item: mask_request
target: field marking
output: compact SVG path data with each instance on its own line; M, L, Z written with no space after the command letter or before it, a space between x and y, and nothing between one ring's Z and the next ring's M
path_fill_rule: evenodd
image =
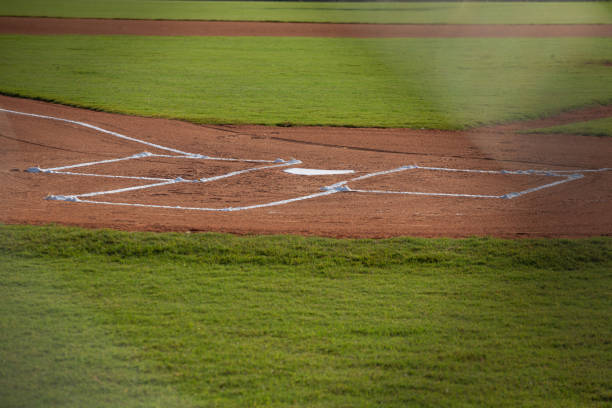
M94 192L46 196L46 200L125 206L206 211L238 211L275 206L326 196L342 192L347 193L412 195L428 196L497 199L510 199L583 178L585 173L600 172L612 170L608 168L576 170L498 170L460 169L409 165L370 173L320 188L321 192L271 202L244 206L216 208L194 207L99 201L88 198L132 191L150 189L178 183L208 183L252 172L292 166L303 163L299 160L291 159L258 160L208 156L203 154L187 152L138 139L83 122L61 118L0 108L0 112L72 124L94 130L104 134L174 153L173 155L142 152L125 157L47 168L31 167L25 171L32 173L40 173L81 176L132 179L158 182L124 188ZM407 171L416 169L429 171L460 172L479 174L512 175L533 175L562 178L556 181L520 191L497 195L448 193L438 193L414 191L367 190L350 188L349 183L379 176ZM181 178L161 178L91 173L85 173L66 171L72 169L131 160L137 160L150 157L163 157L167 158L256 163L265 165L231 172L215 176L192 180ZM308 174L299 170L310 170L295 168L286 172L297 174ZM344 170L340 174L352 172ZM319 173L325 174L324 170Z
M606 171L611 169L606 168L591 170L557 171L551 170L520 170L516 171L506 170L498 170L461 169L449 168L419 166L417 165L411 165L407 166L402 166L394 169L372 173L353 179L348 182L357 181L377 176L417 169L432 171L457 172L484 174L513 175L535 175L553 177L560 177L564 179L516 192L510 192L505 194L499 195L467 194L453 193L440 193L409 191L371 190L352 189L345 183L345 191L362 193L385 194L421 195L430 196L457 197L488 198L512 199L526 194L548 188L585 177L583 176L582 171L597 172ZM565 173L572 173L566 175Z

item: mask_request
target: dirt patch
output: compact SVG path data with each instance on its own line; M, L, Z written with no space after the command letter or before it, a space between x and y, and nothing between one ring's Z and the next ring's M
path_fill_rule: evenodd
M537 187L551 182L546 175L532 174L499 174L456 172L422 169L412 169L406 171L379 176L353 182L348 185L352 189L369 191L380 190L396 193L407 192L442 194L488 195L499 196L509 193Z
M7 223L42 224L52 223L131 230L175 231L217 231L244 234L281 233L343 237L433 236L574 237L609 235L612 230L612 172L583 173L584 177L511 199L381 194L344 191L279 205L240 211L218 212L66 202L44 200L47 195L77 194L123 189L151 182L142 180L24 172L29 166L51 167L123 157L151 149L137 143L121 140L67 123L0 113L0 181L0 221ZM510 126L463 132L417 131L406 129L369 129L302 127L283 128L259 126L201 126L177 121L110 114L9 97L0 97L2 108L81 121L153 143L211 156L267 160L296 158L302 161L299 167L355 170L352 175L306 176L283 173L283 167L246 173L209 183L177 184L96 196L96 200L116 203L221 208L266 203L321 193L321 187L391 169L411 165L460 169L509 170L573 170L612 167L612 139L566 135L524 135L513 133ZM548 182L565 179L559 176L455 173L418 169L348 182L352 189L479 194L499 194L536 187ZM262 164L210 162L187 159L147 157L126 161L79 167L78 172L107 173L120 176L205 178ZM593 114L598 110L584 110L580 118Z
M600 105L564 112L560 114L545 118L488 127L481 128L478 131L486 133L495 132L508 132L525 130L565 125L573 123L600 119L612 117L612 106Z
M101 174L111 174L119 176L132 176L144 178L151 178L174 179L180 177L191 180L214 177L232 172L240 171L254 167L253 163L189 159L190 158L186 158L153 157L128 160L118 163L104 163L80 168L79 171Z
M612 25L599 24L595 25L471 25L448 24L440 25L416 24L362 24L298 23L244 22L146 20L81 19L0 17L0 34L27 34L42 35L65 34L104 35L182 36L281 36L320 37L377 38L419 37L434 38L479 37L612 37Z
M612 67L612 60L607 60L603 59L605 60L594 60L586 62L586 65L596 65L608 67Z

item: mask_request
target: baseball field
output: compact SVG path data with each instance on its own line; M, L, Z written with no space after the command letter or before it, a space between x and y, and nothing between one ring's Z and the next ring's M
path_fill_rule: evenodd
M0 405L8 407L294 406L349 407L388 406L609 406L612 400L612 240L612 8L608 2L516 3L369 3L50 0L0 3L0 172Z

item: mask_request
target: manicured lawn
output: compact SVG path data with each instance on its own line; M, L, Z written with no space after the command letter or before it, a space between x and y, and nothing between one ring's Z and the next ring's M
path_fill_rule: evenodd
M574 123L566 125L544 128L531 130L525 133L555 133L572 134L596 136L612 136L612 118L605 118L596 120Z
M74 294L61 282L58 273L84 273L87 269L85 264L77 265L73 262L45 257L9 258L3 248L0 263L0 363L0 407L190 407L194 405L186 395L180 395L170 386L159 382L164 373L157 372L150 362L138 358L137 350L134 346L118 341L112 334L102 315L89 308L88 302L76 301ZM93 268L102 268L101 263Z
M243 237L215 234L163 234L92 231L55 227L3 226L0 233L0 406L237 406L389 406L606 406L612 397L612 362L610 314L612 310L612 242L609 238L582 240L548 240L444 239L338 240L286 236Z
M319 38L219 37L193 38L98 36L0 36L3 58L0 62L0 92L91 108L139 115L169 117L204 123L239 123L370 126L456 129L484 124L533 118L588 104L612 102L612 72L608 66L591 62L612 60L612 42L604 38L582 39L341 39Z
M211 20L289 21L308 22L334 22L471 24L612 24L612 5L608 2L569 2L547 3L529 2L507 3L471 2L418 2L414 3L372 2L357 3L353 2L244 2L149 0L3 0L0 4L0 15L109 18Z

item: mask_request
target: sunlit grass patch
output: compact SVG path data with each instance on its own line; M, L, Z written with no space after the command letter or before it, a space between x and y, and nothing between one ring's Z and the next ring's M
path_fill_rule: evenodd
M182 119L200 123L237 123L397 127L455 129L539 117L590 104L612 102L612 79L609 68L587 63L594 60L612 59L612 43L604 38L582 39L367 39L215 37L199 38L52 36L0 36L0 46L4 57L0 63L0 92L107 111Z

